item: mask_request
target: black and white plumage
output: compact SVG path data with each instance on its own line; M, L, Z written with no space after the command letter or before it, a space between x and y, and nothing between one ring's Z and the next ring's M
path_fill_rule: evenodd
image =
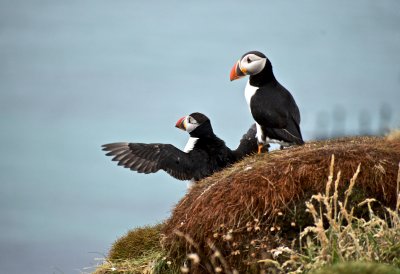
M283 147L293 145L300 145L304 143L300 128L300 113L297 105L291 93L277 81L273 73L272 65L268 58L262 53L257 51L250 51L243 55L232 68L230 75L230 80L232 81L243 77L249 74L249 79L245 89L245 97L257 126L257 139L259 146L259 154L263 145L269 143L278 143Z
M209 119L204 114L196 112L181 118L176 124L177 127L188 132L190 136L189 142L184 151L181 150L170 144L165 144L155 143L151 144L137 143L126 143L128 142L106 144L102 146L104 151L108 151L107 156L114 156L112 160L117 161L119 165L141 173L154 173L160 170L164 170L169 174L179 180L199 180L212 174L257 151L257 141L255 137L256 129L254 124L243 137L237 149L233 151L226 146L224 141L217 137L214 133Z

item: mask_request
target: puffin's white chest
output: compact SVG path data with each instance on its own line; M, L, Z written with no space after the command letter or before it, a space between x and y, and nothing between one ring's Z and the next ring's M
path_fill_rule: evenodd
M193 150L194 147L198 139L199 138L190 137L187 143L184 148L184 152L188 153L189 152L192 150Z
M258 88L259 87L257 87L250 85L249 80L248 81L246 85L244 94L245 96L246 101L250 109L250 101L252 97L256 92Z

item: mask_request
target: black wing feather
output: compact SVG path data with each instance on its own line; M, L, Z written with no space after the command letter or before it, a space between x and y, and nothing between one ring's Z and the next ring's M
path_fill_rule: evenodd
M258 151L258 147L256 135L257 131L256 130L256 124L253 124L249 129L246 134L243 135L241 140L240 141L239 145L236 150L233 151L237 160L239 160L246 156L250 155L257 152Z
M154 173L162 169L174 177L180 180L190 180L193 176L193 168L191 159L188 153L186 153L169 144L159 144L129 143L123 142L125 143L118 143L106 144L102 146L104 151L108 151L107 156L114 156L112 160L118 161L118 165L120 165L140 173Z

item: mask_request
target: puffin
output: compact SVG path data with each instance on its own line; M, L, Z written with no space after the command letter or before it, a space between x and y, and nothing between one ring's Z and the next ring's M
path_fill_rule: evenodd
M209 118L205 115L199 112L195 112L179 119L174 126L189 133L190 137L183 151L171 144L152 143L148 144L144 143L134 143L122 142L106 144L102 146L107 156L113 156L112 160L117 161L119 165L137 172L148 174L163 170L178 180L190 180L195 182L209 176L218 171L240 160L246 156L257 152L258 146L257 139L255 138L256 130L255 124L253 124L242 138L239 145L236 150L232 150L226 146L225 142L216 136L214 132Z
M262 153L262 149L266 144L273 143L280 144L281 149L288 146L304 144L300 128L300 111L291 93L282 85L275 78L270 60L262 53L258 51L251 51L244 54L233 66L230 73L230 80L232 81L250 75L245 90L245 98L253 118L256 123L256 134L258 145L258 154Z

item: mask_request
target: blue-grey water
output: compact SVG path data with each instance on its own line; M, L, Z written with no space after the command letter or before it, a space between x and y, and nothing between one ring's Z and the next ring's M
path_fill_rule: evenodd
M231 148L235 146L252 121L243 96L245 80L229 82L229 73L233 64L244 52L255 49L263 51L272 62L277 79L292 92L301 110L303 134L306 140L338 134L379 133L388 128L400 127L400 2L396 0L319 1L315 0L287 1L169 1L39 0L35 1L13 0L0 0L0 273L87 273L108 250L113 241L134 227L158 222L167 218L172 208L186 192L186 183L175 180L163 172L149 175L137 174L116 166L100 149L101 144L118 141L153 142L171 143L183 149L188 135L173 127L179 117L199 110L210 116L215 131Z

